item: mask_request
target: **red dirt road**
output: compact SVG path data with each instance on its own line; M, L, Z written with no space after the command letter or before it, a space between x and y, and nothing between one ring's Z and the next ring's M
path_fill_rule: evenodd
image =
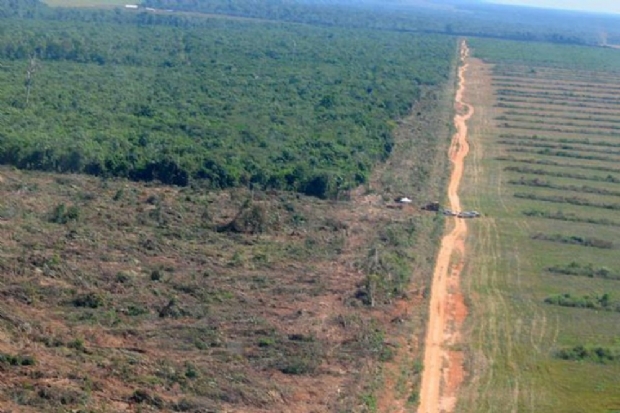
M463 359L462 351L451 349L459 341L458 332L467 312L460 289L460 274L464 264L465 252L464 243L467 232L466 220L454 217L454 229L443 238L434 271L429 312L429 320L425 345L424 368L421 387L418 413L454 412L457 392L464 378ZM469 49L464 41L461 46L461 66L459 70L459 86L455 99L456 112L455 121L456 131L449 151L449 155L453 168L448 188L450 208L454 211L460 211L461 207L458 192L464 166L464 160L469 151L467 122L474 112L474 108L462 101L466 83L464 75L467 68Z

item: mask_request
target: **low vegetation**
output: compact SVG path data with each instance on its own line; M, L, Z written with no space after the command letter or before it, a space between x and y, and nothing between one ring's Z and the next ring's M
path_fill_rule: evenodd
M558 171L542 168L536 168L517 166L508 166L503 169L507 171L538 175L550 176L567 178L579 180L584 180L600 182L620 183L620 177L610 174L605 176L595 175L587 175L571 172ZM564 165L558 162L542 160L524 159L519 159L511 157L501 157L497 160L504 160L512 162L518 162L530 164L534 164L552 166L568 166L574 169L586 169L616 173L620 173L620 169L616 169L612 167L593 166L587 165Z
M617 50L472 38L473 55L486 61L472 60L472 90L468 97L476 109L469 126L475 156L465 174L462 202L484 212L488 220L471 222L468 293L477 299L470 302L469 359L467 366L477 379L467 382L456 410L473 413L488 405L499 411L570 411L583 413L616 411L620 405L616 380L620 372L617 360L617 326L620 321L620 307L617 269L619 265L617 219L619 188L617 128L620 121L616 92L620 86L620 74L615 63L620 57Z
M599 248L604 249L610 249L614 248L613 242L596 238L592 238L579 236L570 236L559 234L549 234L537 233L531 236L532 239L537 240L547 241L560 243L567 244L577 245L587 247Z
M566 204L599 208L609 210L620 210L620 204L614 203L609 203L593 201L587 198L572 196L569 197L552 195L540 195L532 193L515 193L514 196L516 198L562 204Z
M508 183L512 185L521 186L543 188L547 188L556 190L578 192L584 194L594 194L612 196L620 196L620 190L613 190L585 185L577 186L579 185L564 185L558 184L545 180L536 178L532 179L527 179L521 178L517 180L509 180Z
M560 350L556 352L556 357L563 360L578 361L584 361L604 364L614 362L620 361L620 350L607 347L586 347L582 345L577 345L577 346Z
M611 220L606 218L595 218L579 216L573 213L567 213L560 210L554 212L535 209L529 209L522 212L526 217L543 218L568 222L574 222L610 226L620 226L620 221Z
M620 302L614 301L608 292L600 295L591 295L575 296L568 293L564 294L558 294L547 297L544 301L548 304L566 307L586 308L589 309L611 311L620 311Z
M580 276L592 278L599 278L616 280L620 280L620 273L607 267L598 267L590 263L586 264L583 264L573 261L566 265L559 265L548 267L547 271L554 274Z

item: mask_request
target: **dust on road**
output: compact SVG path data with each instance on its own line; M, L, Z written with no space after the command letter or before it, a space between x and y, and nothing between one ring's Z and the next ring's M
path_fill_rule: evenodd
M457 392L464 378L463 353L454 346L459 342L459 329L467 313L460 287L460 275L464 265L465 255L464 243L467 232L466 220L455 217L453 230L443 237L433 276L429 313L429 321L425 343L424 368L421 387L418 413L454 412ZM465 74L469 52L466 42L461 43L461 65L459 69L459 85L455 99L456 112L455 119L456 132L449 150L449 155L453 168L448 188L449 207L454 211L461 211L460 199L458 195L458 191L464 167L464 160L469 151L467 122L474 113L474 107L462 101L466 85Z

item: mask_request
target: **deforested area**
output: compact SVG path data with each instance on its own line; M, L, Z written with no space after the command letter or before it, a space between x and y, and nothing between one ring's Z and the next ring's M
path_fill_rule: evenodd
M23 2L4 9L0 41L0 256L0 406L19 412L186 411L190 412L371 411L388 408L397 401L416 406L429 279L443 218L420 207L441 196L446 174L457 44L453 36L306 25L284 22L126 8L50 9L38 2ZM395 202L406 195L411 204Z
M344 412L350 413L555 412L619 412L620 261L620 166L620 26L617 16L510 6L472 0L142 0L0 0L0 410L11 412Z

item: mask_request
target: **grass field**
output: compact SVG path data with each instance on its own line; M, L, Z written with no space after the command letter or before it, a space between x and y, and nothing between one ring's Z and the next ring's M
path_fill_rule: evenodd
M469 338L469 380L462 392L458 412L560 412L607 413L620 410L620 283L615 275L620 267L620 176L617 165L620 160L620 103L616 94L620 84L620 75L612 71L618 52L584 48L577 51L583 60L573 58L573 47L534 45L506 42L499 53L491 41L472 41L473 54L486 60L473 59L467 75L469 87L466 98L477 110L470 124L471 151L462 188L464 208L481 210L485 217L471 222L468 242L469 264L463 281L469 297L471 314L465 336Z

